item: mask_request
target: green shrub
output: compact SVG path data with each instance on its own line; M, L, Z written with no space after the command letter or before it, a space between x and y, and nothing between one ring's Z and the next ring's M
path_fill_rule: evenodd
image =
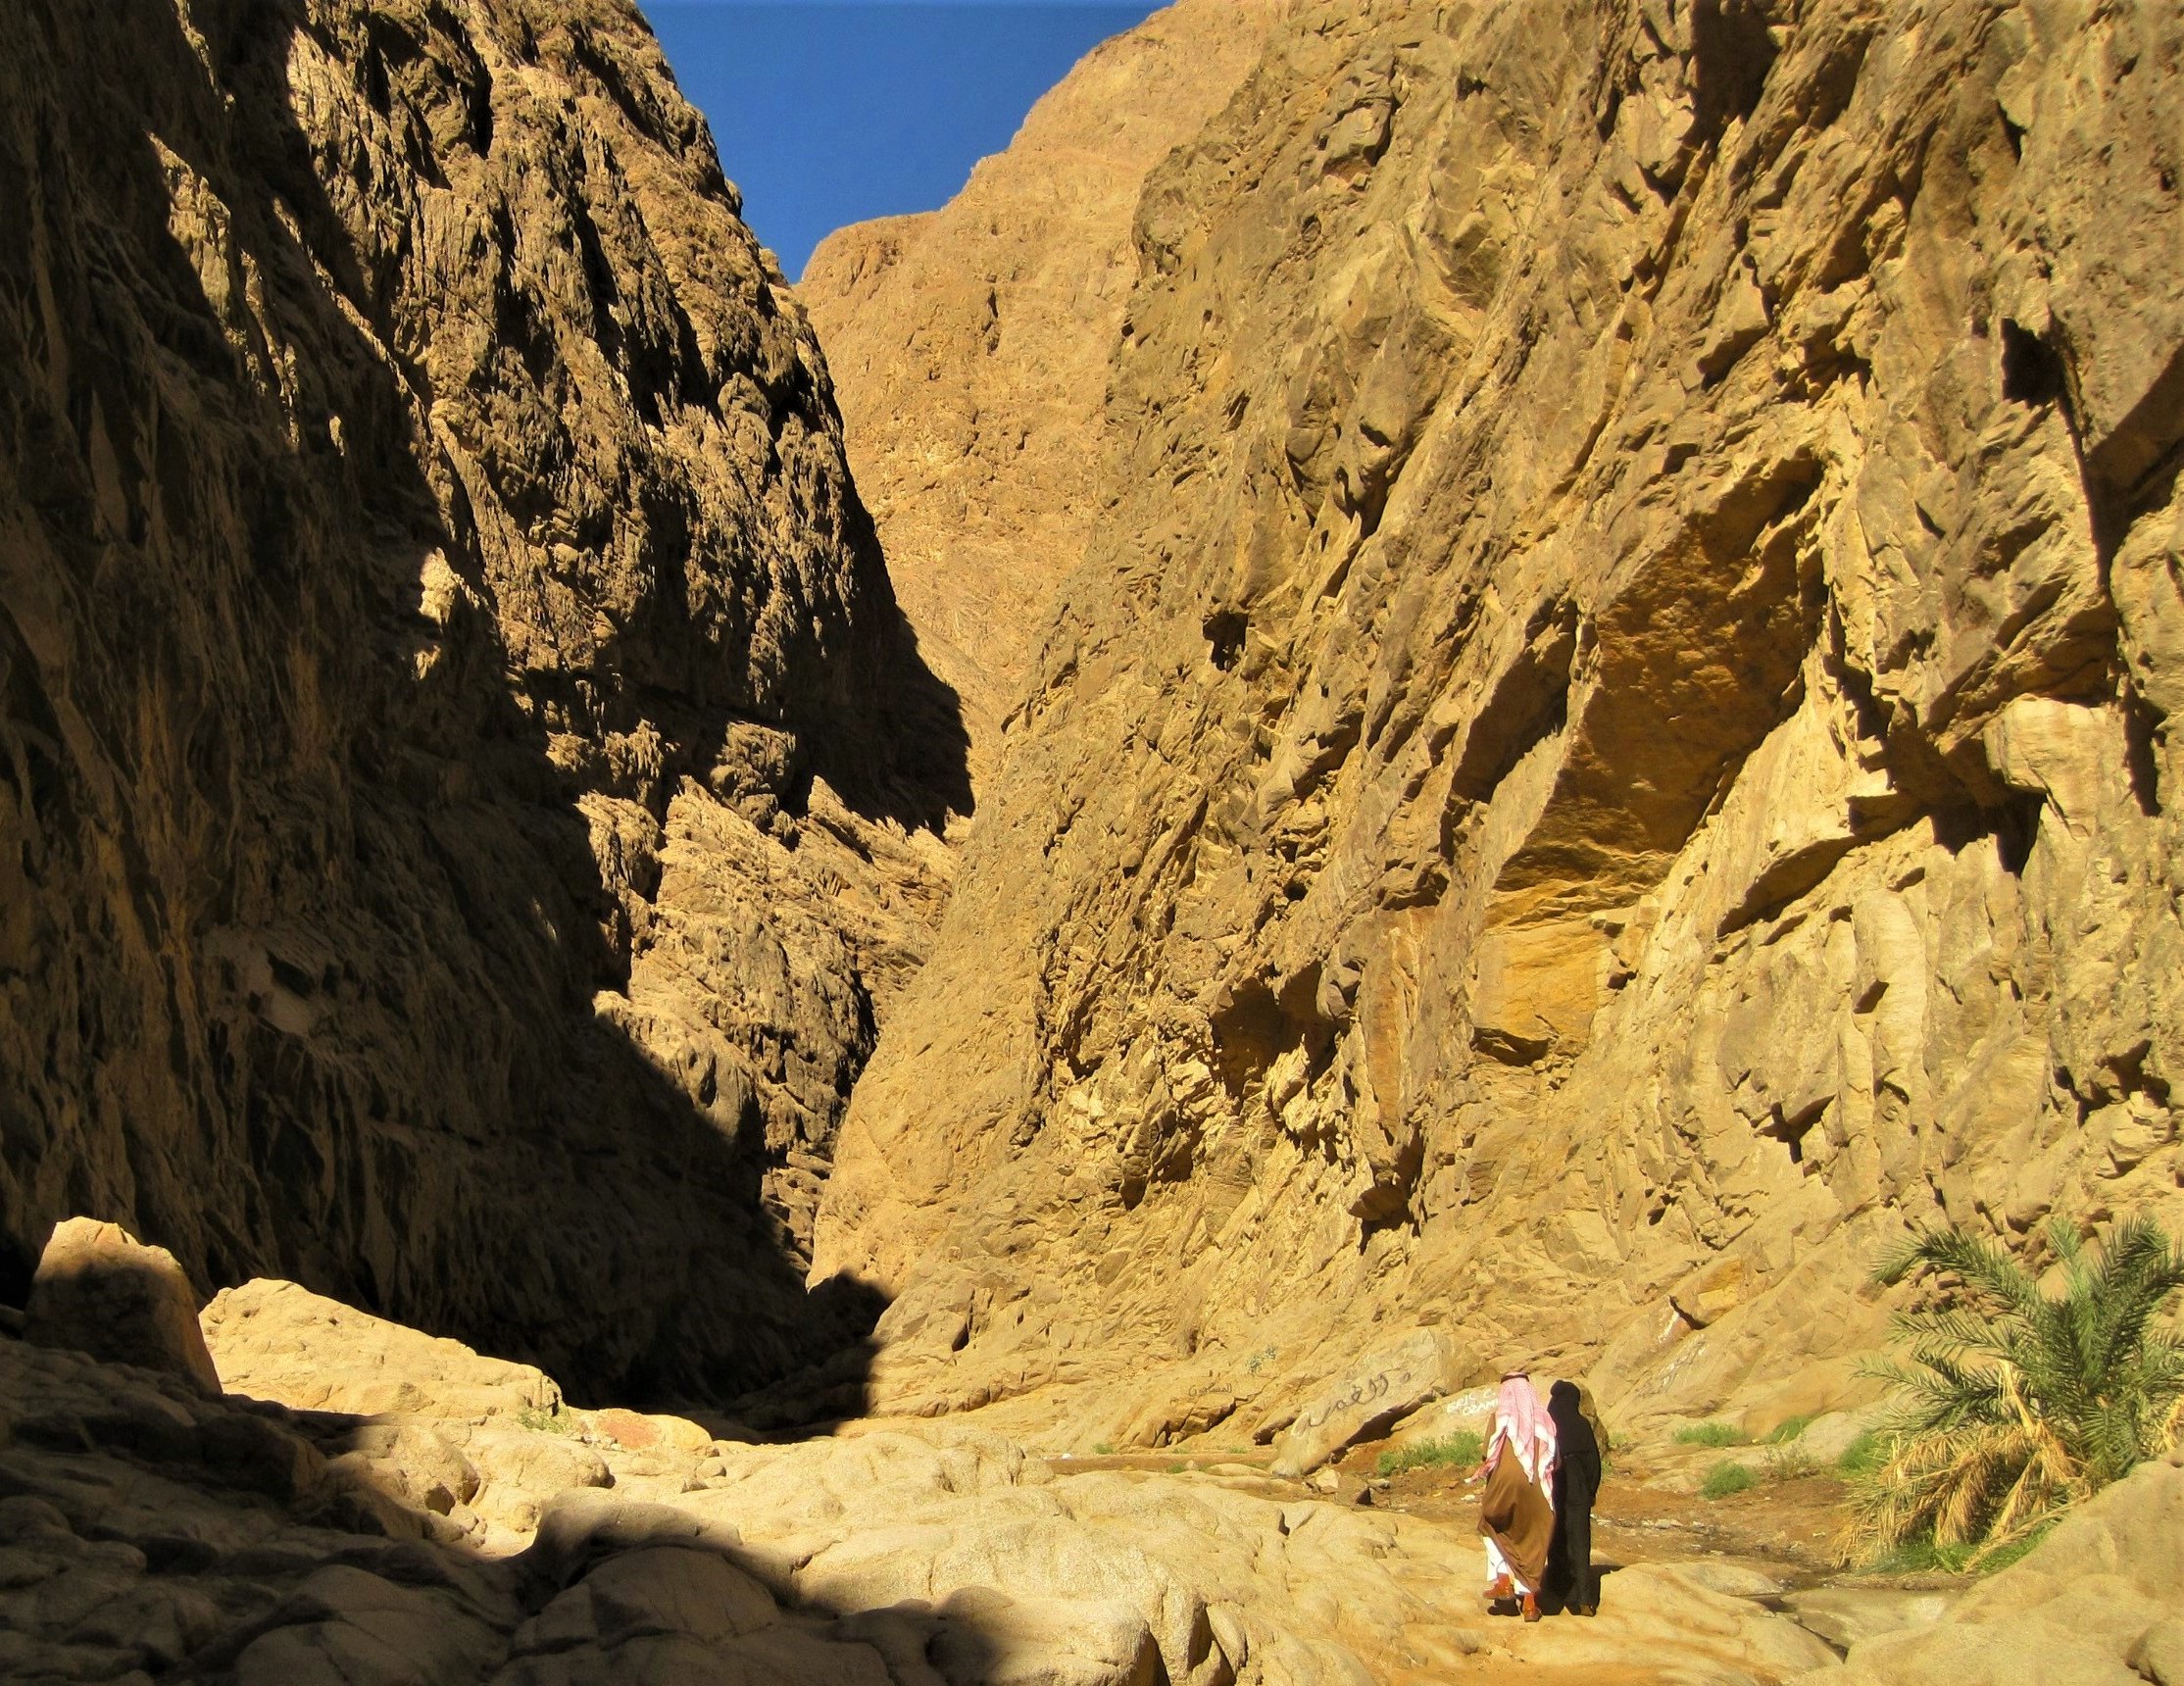
M1973 1558L1973 1549L1967 1545L1937 1546L1931 1539L1904 1541L1874 1560L1867 1565L1871 1572L1894 1574L1943 1572L1954 1574L1964 1572Z
M1780 1423L1765 1436L1765 1442L1770 1445L1781 1446L1799 1439L1816 1418L1816 1413L1807 1413L1793 1416Z
M1406 1447L1382 1452L1377 1460L1376 1474L1388 1477L1413 1468L1431 1466L1456 1466L1467 1469L1476 1465L1483 1454L1485 1438L1475 1431L1459 1431L1443 1438L1417 1442Z
M1909 1540L1895 1546L1864 1565L1868 1572L1903 1574L1916 1573L1988 1574L2012 1565L2030 1554L2060 1520L2060 1514L2051 1514L2046 1519L2006 1541L1981 1546L1965 1543L1939 1546L1930 1538Z
M1838 1473L1847 1478L1853 1479L1870 1474L1887 1462L1890 1450L1889 1438L1877 1430L1868 1429L1860 1433L1839 1455L1836 1465Z
M1095 1443L1093 1450L1094 1456L1107 1457L1115 1456L1116 1450L1113 1444L1105 1442Z
M1976 1572L1989 1573L2008 1567L2020 1561L2034 1550L2060 1520L2060 1516L2052 1516L2012 1539L1982 1551L1971 1565Z
M1700 1446L1719 1449L1744 1443L1744 1436L1728 1423L1719 1421L1709 1421L1684 1425L1674 1433L1675 1444Z
M1700 1497L1711 1502L1752 1489L1759 1481L1758 1473L1748 1464L1731 1461L1724 1461L1713 1465L1707 1475L1700 1489Z
M1877 1279L1892 1284L1926 1269L1959 1283L1941 1309L1899 1314L1897 1336L1912 1343L1908 1362L1870 1367L1900 1391L1885 1457L1853 1484L1854 1519L1841 1545L1846 1561L1925 1543L1939 1552L2014 1541L2065 1507L2120 1477L2142 1459L2168 1451L2184 1428L2184 1343L2153 1326L2163 1305L2184 1283L2184 1255L2152 1220L2137 1217L2117 1223L2095 1260L2074 1227L2058 1219L2048 1233L2065 1278L2060 1295L2043 1294L2032 1271L1993 1245L1951 1229L1918 1234L1883 1264Z
M581 1427L573 1414L558 1405L550 1410L526 1408L518 1411L517 1420L521 1427L536 1432L574 1437Z

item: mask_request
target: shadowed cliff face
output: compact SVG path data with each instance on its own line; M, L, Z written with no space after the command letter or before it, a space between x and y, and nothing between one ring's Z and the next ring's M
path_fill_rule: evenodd
M2182 36L2159 8L1767 0L1442 5L1297 4L1233 101L1147 179L1133 238L1134 290L1112 340L1092 539L1020 695L940 940L860 1085L819 1224L819 1261L901 1290L882 1329L881 1403L927 1412L984 1405L1140 1443L1221 1423L1268 1439L1324 1378L1419 1321L1447 1325L1449 1384L1516 1353L1592 1374L1618 1410L1704 1411L1781 1388L1841 1389L1882 1313L1859 1292L1879 1244L1911 1219L2026 1233L2047 1214L2183 1213L2170 1087L2183 1049L2172 713L2184 684L2176 461L2184 424Z
M838 1332L801 1290L811 1213L843 1103L946 880L933 826L967 800L954 700L918 664L842 461L838 424L814 343L632 7L622 4L28 3L0 25L0 1264L17 1290L53 1220L74 1211L122 1220L172 1249L203 1285L271 1273L558 1366L577 1388L719 1389L768 1378Z

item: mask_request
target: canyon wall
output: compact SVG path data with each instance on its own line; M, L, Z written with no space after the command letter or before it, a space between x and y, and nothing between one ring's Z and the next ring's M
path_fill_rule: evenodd
M2184 1228L2173 1085L2184 1045L2175 709L2184 704L2184 25L2158 6L1868 0L1299 0L1226 106L1150 174L1136 211L1128 302L1107 342L1105 417L1039 449L1091 453L1091 536L1012 710L944 925L858 1088L819 1216L817 1275L848 1270L894 1291L874 1379L880 1410L992 1412L1147 1443L1212 1428L1265 1440L1383 1346L1454 1386L1517 1356L1590 1373L1613 1412L1813 1409L1857 1388L1850 1364L1885 1333L1869 1268L1907 1223L1951 1220L2035 1247L2041 1221L2148 1210ZM848 361L849 414L912 413L916 368ZM977 508L995 471L969 451L933 471Z
M731 1391L802 1361L869 1299L813 1305L802 1288L812 1215L848 1088L921 949L950 867L935 830L968 796L954 699L918 664L848 474L824 368L799 306L746 228L705 132L628 0L25 1L0 25L0 1290L17 1299L52 1221L73 1212L123 1221L176 1253L202 1288L270 1273L560 1369L579 1389Z
M1131 228L1146 176L1222 106L1251 67L1284 0L1179 0L1137 28L1100 45L1033 108L1008 151L978 162L964 191L940 211L851 225L819 244L798 285L839 384L851 468L884 543L889 572L925 660L961 695L975 771L985 779L1004 719L1036 660L1045 614L1059 585L1078 564L1106 490L1098 474L1107 365L1137 273Z

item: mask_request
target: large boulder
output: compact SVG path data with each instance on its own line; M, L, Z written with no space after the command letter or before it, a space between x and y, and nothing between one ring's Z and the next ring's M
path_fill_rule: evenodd
M1292 1478L1312 1471L1357 1442L1389 1425L1449 1391L1454 1382L1457 1358L1451 1339L1439 1330L1420 1330L1394 1346L1372 1354L1319 1393L1276 1439L1274 1474Z
M196 1293L177 1261L165 1249L141 1243L117 1224L76 1216L59 1224L46 1244L34 1276L26 1312L25 1337L43 1346L79 1351L105 1362L126 1364L186 1378L209 1395L220 1396L223 1383L199 1327Z
M396 1413L474 1422L530 1412L555 1413L562 1400L558 1383L535 1367L483 1356L455 1340L430 1335L367 1314L289 1282L261 1278L222 1292L204 1309L203 1335L233 1390L300 1410L331 1411L366 1416Z

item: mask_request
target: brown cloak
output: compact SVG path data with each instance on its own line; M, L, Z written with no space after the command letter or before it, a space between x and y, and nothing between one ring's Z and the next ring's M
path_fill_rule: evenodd
M1554 1526L1554 1512L1540 1486L1527 1477L1514 1452L1505 1448L1486 1478L1478 1526L1480 1534L1493 1539L1524 1589L1536 1592L1542 1587Z

